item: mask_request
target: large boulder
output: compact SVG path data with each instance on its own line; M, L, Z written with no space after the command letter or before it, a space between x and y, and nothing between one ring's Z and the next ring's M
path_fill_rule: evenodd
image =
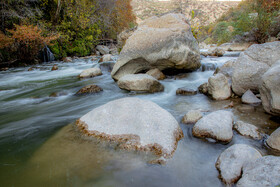
M226 143L231 141L233 136L232 125L233 127L233 115L231 112L227 111L219 110L221 111L216 111L209 114L205 116L196 123L193 128L192 132L194 136L201 138L209 138Z
M247 163L249 164L244 165L243 170L242 178L238 181L237 186L238 187L275 187L279 185L280 183L280 157L272 156L265 156L261 158L260 158L253 162Z
M222 65L223 66L217 68L214 73L214 75L220 73L226 76L228 79L229 84L231 85L232 81L233 64L234 64L236 60L230 60L226 62Z
M252 147L245 144L236 144L228 148L223 152L221 154L218 159L216 163L216 167L220 173L220 177L224 183L228 184L229 185L238 181L240 178L242 174L242 169L245 164L251 161L254 161L262 157L262 156L259 151Z
M272 43L259 44L255 44L251 46L245 51L241 54L233 66L232 86L233 92L240 96L244 93L249 89L254 92L259 92L259 85L261 85L261 80L262 76L276 61L280 59L280 42L270 42Z
M103 140L110 140L121 144L123 148L145 151L152 151L159 156L168 157L172 156L177 147L177 143L183 136L182 130L174 117L168 112L153 102L136 98L124 98L113 101L94 109L79 119L76 123L82 130L83 133L91 136L97 137Z
M102 75L101 69L99 68L89 68L91 69L87 69L81 72L81 75L80 73L79 78L86 78L98 76Z
M280 151L280 127L272 133L269 137L266 142L268 146L269 146L274 149Z
M146 74L130 74L122 77L118 82L118 86L122 89L130 91L140 91L153 93L154 92L160 92L164 90L164 88L163 86L158 80L151 76Z
M265 110L267 112L273 115L277 115L280 116L280 61L278 61L275 65L268 70L262 77L262 80L260 86L260 90L262 103Z
M208 94L215 100L223 100L228 99L231 95L231 88L227 78L225 75L219 73L213 76L208 79Z
M200 54L198 44L191 31L191 28L183 14L175 14L167 14L160 17L155 16L148 19L139 25L137 29L127 40L121 52L118 60L111 74L116 81L126 74L133 74L141 72L145 72L151 69L157 68L160 70L182 70L186 71L195 70L200 67Z

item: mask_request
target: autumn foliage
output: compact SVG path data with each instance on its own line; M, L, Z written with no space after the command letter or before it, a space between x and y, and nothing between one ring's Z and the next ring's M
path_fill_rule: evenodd
M0 33L0 49L7 48L11 51L13 51L17 52L17 58L25 62L31 61L35 59L41 49L46 45L50 45L51 41L58 39L58 35L44 36L43 37L42 30L37 27L38 26L28 25L15 25L15 29L6 31L10 34L9 35L5 35L2 33Z

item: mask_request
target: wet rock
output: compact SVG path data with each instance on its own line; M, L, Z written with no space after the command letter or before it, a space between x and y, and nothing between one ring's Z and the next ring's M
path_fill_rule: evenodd
M102 72L108 71L106 72L111 72L115 64L114 62L103 62L105 63L100 63L100 68Z
M259 158L263 157L262 156L259 151L252 147L248 145L244 144L236 144L228 148L223 152L221 154L218 159L216 163L216 167L218 170L220 174L220 178L221 178L223 182L229 185L234 183L238 181L240 178L242 174L242 170L245 165L249 162L253 162Z
M102 140L108 140L117 142L123 145L122 147L126 149L131 149L145 151L153 151L156 155L168 158L173 154L177 147L177 143L183 136L182 130L174 117L170 113L163 109L153 102L136 98L124 98L113 101L94 109L79 119L76 123L84 133L90 136L94 136L99 138Z
M86 78L98 76L102 75L102 73L100 69L101 68L89 68L91 69L87 69L83 71L82 72L79 76L79 78Z
M205 57L209 56L209 52L207 51L202 51L199 53Z
M254 112L255 111L255 107L248 105L241 105L237 107L237 110L242 113Z
M3 67L5 68L0 68L0 71L6 71L10 69L7 67Z
M280 42L270 42L272 43L259 44L255 44L251 46L239 56L237 60L234 64L233 67L232 86L233 92L239 96L243 95L248 89L254 92L259 92L259 87L262 81L262 76L276 61L280 59Z
M209 52L209 56L213 56L222 57L225 53L225 52L222 48L218 47L214 49Z
M70 57L65 57L61 60L64 62L72 62L72 58Z
M166 78L165 76L159 69L155 68L156 69L152 69L145 73L153 77L158 80L162 80Z
M176 95L196 95L197 94L197 90L192 89L188 88L184 88L186 87L182 88L178 88L176 91Z
M278 61L275 65L270 68L262 77L262 80L260 86L260 91L262 103L265 111L270 114L277 116L280 116L280 61Z
M51 70L51 71L55 71L59 69L58 68L57 64L54 64Z
M226 51L244 51L248 49L252 44L253 43L225 43L219 46L219 47Z
M134 28L130 28L123 31L117 36L117 44L118 42L117 46L119 49L123 49L121 48L125 45L126 41L133 33L137 28L138 27L132 27Z
M32 71L35 70L34 67L30 67L29 69L28 67L28 71Z
M75 95L80 95L91 94L98 93L104 90L100 87L96 85L89 85L87 86L86 86L80 89Z
M278 186L280 183L280 157L272 156L265 156L261 158L260 158L253 162L251 162L243 166L243 171L242 178L238 181L237 186L238 187L265 187L263 186L271 187Z
M202 83L204 84L200 85L198 89L200 93L202 93L206 95L208 94L208 83Z
M109 54L110 50L107 46L101 45L97 45L96 47L96 51L97 49L102 55Z
M201 111L199 110L192 110L190 111L186 114L185 115L182 120L182 123L189 124L193 124L195 123L203 117Z
M231 90L230 85L228 82L228 80L225 75L221 74L216 74L208 79L208 94L215 100L225 100L229 98L230 98L231 94Z
M233 115L231 112L227 111L220 110L211 113L205 116L196 123L193 128L192 132L195 137L204 138L210 138L218 141L225 142L229 142L232 140L233 134L232 130L233 122Z
M200 54L198 45L191 31L191 28L183 14L172 14L166 14L160 17L151 17L140 24L137 29L127 40L121 52L118 60L111 74L114 80L118 80L123 76L129 74L134 74L156 68L162 71L165 70L180 70L189 71L198 69L200 66Z
M105 55L104 55L100 58L99 63L102 62L114 61L112 59L112 55L111 54L107 54Z
M234 125L234 129L239 133L244 136L247 136L257 140L260 140L262 137L260 133L258 128L255 126L251 124L240 121L237 121Z
M243 103L248 104L258 105L261 104L261 100L257 98L251 90L248 90L243 94L241 99Z
M274 149L280 151L280 127L272 133L269 137L266 142L268 146L269 146Z
M151 76L146 74L129 74L131 75L126 75L121 78L118 82L118 86L122 89L130 91L140 91L153 93L154 92L160 92L164 90L164 88L162 84L157 80Z

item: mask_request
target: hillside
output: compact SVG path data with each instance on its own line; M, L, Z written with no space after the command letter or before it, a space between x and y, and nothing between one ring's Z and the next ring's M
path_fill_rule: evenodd
M134 13L136 14L138 23L147 18L154 15L160 15L169 12L180 12L184 13L186 17L190 20L191 24L199 26L202 25L207 25L210 23L214 22L221 16L231 8L235 7L240 3L237 1L207 1L185 0L180 1L176 0L165 1L149 0L133 0L132 3Z

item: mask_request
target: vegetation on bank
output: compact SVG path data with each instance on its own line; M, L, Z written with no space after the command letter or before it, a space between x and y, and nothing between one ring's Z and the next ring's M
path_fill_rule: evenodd
M193 27L193 32L195 36L201 42L203 41L208 44L213 43L221 44L235 40L239 41L245 40L260 43L266 42L269 38L273 37L277 37L280 31L280 0L245 0L240 3L237 8L233 8L231 9L214 23L207 25L208 26ZM247 38L242 38L243 34L247 32Z
M84 56L89 55L94 52L95 47L100 39L116 39L118 34L124 29L135 26L135 17L132 11L131 0L20 0L8 0L0 2L0 18L1 22L0 29L0 66L19 63L31 64L38 61L38 53L46 44L50 47L56 58L61 58L67 56Z

